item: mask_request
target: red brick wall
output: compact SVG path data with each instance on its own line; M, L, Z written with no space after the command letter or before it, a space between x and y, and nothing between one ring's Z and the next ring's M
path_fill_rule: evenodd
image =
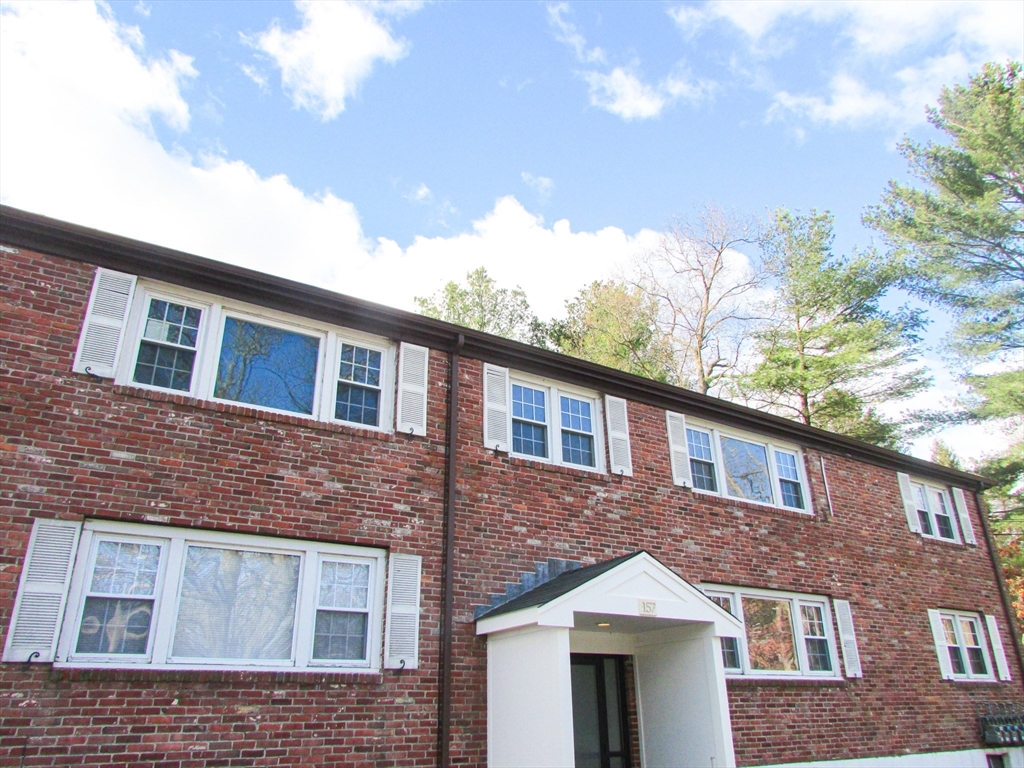
M0 665L0 761L4 765L296 765L303 764L426 765L435 763L447 357L431 352L428 437L389 435L146 392L70 372L94 269L86 265L25 252L2 254L0 341L0 531L0 627L7 627L33 517L108 518L371 546L424 555L420 669L371 675L240 672L218 673L53 669L48 665ZM829 454L825 456L835 516L827 514L818 453L805 451L816 517L696 494L672 485L663 410L629 404L634 477L619 478L496 456L481 445L481 363L462 360L451 748L453 764L483 764L486 759L486 641L476 635L472 609L550 556L592 563L642 547L686 579L822 594L852 602L865 678L840 682L730 681L729 696L737 758L741 765L978 747L975 712L978 702L1020 700L1024 691L987 551L923 539L908 531L894 472ZM1015 681L998 685L941 681L925 609L939 606L999 615ZM969 494L976 531L981 523Z
M308 419L265 414L123 387L70 372L94 271L90 266L28 253L4 254L0 359L0 410L3 426L0 448L0 625L6 633L33 517L104 518L380 547L423 556L423 606L419 670L373 674L218 673L51 669L49 665L0 665L0 761L5 765L183 765L436 765L437 677L448 360L441 353L431 355L429 433L425 439L322 424Z

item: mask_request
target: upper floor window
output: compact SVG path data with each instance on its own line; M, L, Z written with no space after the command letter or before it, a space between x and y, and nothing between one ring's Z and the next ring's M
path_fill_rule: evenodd
M393 408L391 390L395 365L394 348L387 341L340 329L313 327L296 318L193 295L179 295L142 285L129 319L126 343L130 352L118 377L143 387L179 392L201 398L249 405L263 409L379 429L388 428Z
M747 435L685 419L681 414L667 413L674 478L678 484L690 485L697 490L759 503L800 510L808 510L802 455L795 449L766 442Z
M976 613L944 610L928 610L940 667L944 677L951 679L994 681L993 669L981 615ZM997 659L1002 671L1007 671L1003 649L999 637L992 637ZM989 621L990 628L997 631L995 620L991 617L986 617ZM1003 679L1009 679L1007 675L999 675Z
M491 450L508 451L513 455L566 466L603 471L605 463L602 409L595 394L560 383L487 364L484 370L484 444ZM608 416L612 431L611 459L613 471L632 474L625 400L605 397L606 405L610 402L614 413Z
M828 599L818 596L708 585L706 592L709 598L741 620L745 629L744 638L722 638L723 665L728 673L758 676L792 676L839 677L839 670Z
M952 488L952 497L949 488L912 478L904 473L896 473L910 530L927 538L960 543L962 534L963 541L969 544L977 543L966 502L966 497L962 489Z

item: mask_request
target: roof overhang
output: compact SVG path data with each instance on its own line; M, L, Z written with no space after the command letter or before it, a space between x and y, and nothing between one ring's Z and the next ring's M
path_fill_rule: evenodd
M677 575L644 550L609 568L603 568L601 563L591 567L597 575L586 579L587 568L558 577L576 584L568 591L552 594L556 580L521 595L515 602L523 607L511 610L496 610L477 619L477 634L482 635L534 626L573 629L578 627L580 614L602 617L625 617L629 626L638 631L650 631L668 626L692 623L713 624L715 636L742 637L743 628L739 620L713 602L698 589ZM531 599L531 593L543 589L551 598L538 603Z

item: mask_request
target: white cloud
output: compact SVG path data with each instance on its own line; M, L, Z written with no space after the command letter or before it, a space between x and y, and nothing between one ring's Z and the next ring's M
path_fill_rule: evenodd
M1024 3L995 0L918 0L914 2L861 2L850 0L807 2L803 0L717 0L701 8L683 5L669 11L683 35L688 38L715 22L723 22L743 32L749 43L748 56L757 59L774 59L800 47L797 37L799 23L834 27L837 43L827 89L798 93L783 88L776 91L768 117L779 120L790 114L817 123L853 126L868 123L887 125L902 130L925 121L925 105L935 103L943 85L961 82L987 62L1021 58L1024 53L1020 29L1024 29Z
M535 191L541 203L549 201L554 189L554 182L551 178L543 176L535 176L529 172L523 171L521 177L525 184Z
M590 104L627 120L647 119L659 116L666 106L681 98L695 103L712 90L709 82L691 80L683 66L677 65L676 70L656 85L646 84L636 73L637 61L627 66L617 66L610 69L588 69L577 73L588 83ZM607 58L603 50L597 47L588 48L585 38L575 25L564 18L569 9L567 3L548 5L549 24L555 31L556 40L572 48L580 64L607 64Z
M361 82L369 76L375 63L380 60L393 64L408 54L409 45L404 41L395 39L382 16L396 16L415 11L421 4L412 2L398 4L342 2L316 2L312 0L296 0L296 7L302 18L302 27L294 31L283 31L276 20L266 31L252 38L243 35L243 40L270 57L282 73L282 87L291 94L294 106L318 115L327 122L345 110L345 101L356 93Z
M466 233L452 237L417 238L406 250L390 239L373 241L364 236L355 207L327 191L309 195L281 175L265 177L240 160L214 155L196 157L161 146L149 122L158 115L182 131L188 127L188 109L178 88L197 74L181 53L147 61L134 45L141 42L90 3L5 5L0 41L0 201L23 209L409 309L414 295L423 295L483 264L502 284L524 286L537 312L550 316L562 313L563 302L589 281L601 278L654 235L645 231L633 237L614 227L592 232L572 232L567 220L547 226L512 197L504 197ZM435 197L424 184L412 189L414 196ZM433 202L441 212L457 212L447 201Z
M269 82L268 77L254 66L250 64L243 64L239 66L243 73L258 86L259 90L264 93L269 92Z
M418 186L409 192L405 197L411 201L421 203L428 202L433 199L433 194L429 187L424 183L421 182Z

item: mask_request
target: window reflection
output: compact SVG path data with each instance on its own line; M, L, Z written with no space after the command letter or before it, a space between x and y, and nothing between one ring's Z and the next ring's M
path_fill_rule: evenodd
M767 452L764 446L751 443L734 438L724 436L720 439L727 488L729 495L748 500L772 504L771 484L768 470Z
M743 597L743 609L747 638L747 644L751 669L770 671L796 671L798 667L795 649L793 627L789 601L759 598Z
M217 398L287 411L312 415L319 348L319 338L256 323L227 317L225 323L214 396Z

